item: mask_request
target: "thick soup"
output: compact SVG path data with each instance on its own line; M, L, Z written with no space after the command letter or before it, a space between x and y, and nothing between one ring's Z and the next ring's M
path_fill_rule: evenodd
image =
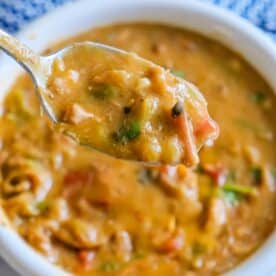
M170 69L173 73L196 84L207 99L211 116L218 122L221 132L219 139L214 144L202 149L200 153L201 163L196 169L188 169L182 165L174 167L164 165L154 168L114 159L80 146L68 137L54 131L45 117L41 117L38 103L31 80L26 75L20 78L7 96L1 121L1 150L0 155L1 177L1 203L12 225L21 236L49 260L78 275L150 275L214 275L229 270L257 249L268 235L275 229L276 215L276 150L275 99L271 90L261 77L238 56L217 43L193 33L165 26L140 24L114 26L96 29L66 42L89 40L101 42L134 52L160 65Z
M199 163L198 150L207 142L212 142L218 135L218 127L208 114L207 103L204 98L195 86L181 78L174 76L169 70L143 59L135 54L106 48L100 48L99 45L75 44L64 54L56 58L53 63L51 72L47 82L46 98L51 107L59 130L68 134L81 143L92 147L115 157L131 160L171 164L182 163L190 167Z

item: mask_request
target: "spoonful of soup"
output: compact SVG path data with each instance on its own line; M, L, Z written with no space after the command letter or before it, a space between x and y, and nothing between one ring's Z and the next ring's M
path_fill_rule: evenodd
M194 85L183 79L175 76L164 68L140 57L135 54L105 45L92 42L75 43L47 56L40 56L8 34L0 30L0 47L22 65L32 77L42 106L46 113L54 123L57 129L72 137L80 143L118 158L155 163L161 163L176 164L181 162L188 166L192 166L198 163L198 151L206 142L214 140L218 135L218 127L208 113L206 100Z

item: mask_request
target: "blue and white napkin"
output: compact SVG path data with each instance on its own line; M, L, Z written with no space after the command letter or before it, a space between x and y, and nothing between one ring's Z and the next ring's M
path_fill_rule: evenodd
M10 32L16 32L27 23L49 11L55 7L73 0L0 0L0 27ZM276 0L197 0L199 1L212 3L232 11L247 19L267 33L276 40ZM178 0L182 2L186 0Z

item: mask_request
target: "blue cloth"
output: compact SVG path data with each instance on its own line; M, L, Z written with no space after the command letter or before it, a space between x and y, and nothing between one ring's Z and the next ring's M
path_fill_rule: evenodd
M16 32L25 24L38 17L57 6L61 5L66 2L73 1L71 0L0 0L0 27L10 32ZM212 3L230 10L246 18L269 34L276 40L276 0L200 0L200 1Z

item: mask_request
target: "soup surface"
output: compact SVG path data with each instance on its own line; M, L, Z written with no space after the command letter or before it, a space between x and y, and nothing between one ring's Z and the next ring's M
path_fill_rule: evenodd
M0 156L1 180L0 187L1 197L0 202L9 218L11 224L25 240L51 261L78 275L217 275L232 268L257 249L267 236L275 229L276 215L276 191L275 107L275 99L271 90L258 74L238 56L217 43L193 33L165 26L137 24L112 26L93 30L56 46L49 51L73 41L93 40L108 44L137 53L141 56L169 69L175 74L197 85L207 99L211 115L220 125L221 134L215 144L200 151L200 166L191 170L181 165L174 167L164 165L152 168L112 158L80 146L69 138L53 130L46 117L40 117L39 105L31 80L26 76L22 76L7 95L1 120L1 149Z

